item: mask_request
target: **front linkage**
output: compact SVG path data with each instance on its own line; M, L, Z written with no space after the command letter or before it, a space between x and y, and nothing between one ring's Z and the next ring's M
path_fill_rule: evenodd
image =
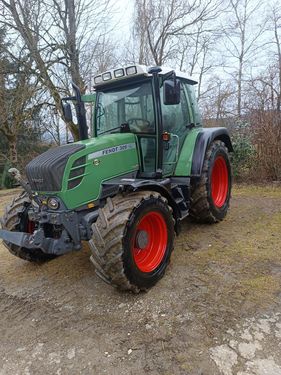
M5 241L10 242L18 246L30 249L34 248L38 248L45 252L50 254L61 255L72 250L79 250L81 247L81 235L78 224L79 222L77 213L69 211L63 211L55 213L44 212L33 207L28 210L28 217L30 221L38 223L38 228L32 234L19 232L11 232L7 230L0 230L0 237ZM51 224L63 228L59 238L52 238L46 237L44 229L43 230L44 224ZM69 237L71 232L71 238Z
M28 184L25 182L17 169L13 168L8 171L24 189L30 201L29 205L25 202L26 207L24 211L19 213L20 215L27 214L26 217L29 223L33 223L34 230L30 233L19 231L12 231L4 229L0 229L0 237L7 243L11 243L21 248L32 249L40 249L47 254L61 255L73 250L81 250L81 240L89 240L91 236L91 223L96 220L98 214L97 210L88 212L83 211L79 212L68 210L64 207L63 203L59 202L62 209L55 212L48 211L46 206L44 206L36 194L32 192ZM50 232L50 224L54 229Z

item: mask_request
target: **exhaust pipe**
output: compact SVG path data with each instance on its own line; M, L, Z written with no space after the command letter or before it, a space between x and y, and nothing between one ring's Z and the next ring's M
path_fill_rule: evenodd
M69 103L66 102L69 101L73 101L75 105L77 119L78 123L79 135L79 140L84 140L89 138L88 135L88 128L87 124L86 115L85 105L81 98L81 93L79 88L76 84L72 83L72 85L75 95L70 97L66 97L61 99L61 104L64 117L67 121L71 122L73 121L72 116L71 107Z

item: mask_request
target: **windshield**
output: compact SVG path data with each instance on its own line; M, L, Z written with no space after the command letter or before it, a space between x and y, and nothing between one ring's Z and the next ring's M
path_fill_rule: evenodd
M97 136L107 132L116 131L120 128L121 124L128 124L129 130L135 133L155 133L154 109L153 102L151 82L145 82L132 85L126 88L122 89L99 91L97 97L96 118Z

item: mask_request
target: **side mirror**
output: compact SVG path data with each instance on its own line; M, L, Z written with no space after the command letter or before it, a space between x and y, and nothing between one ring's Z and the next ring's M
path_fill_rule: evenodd
M72 122L73 120L71 107L70 103L63 103L62 101L62 107L63 115L66 121L68 122Z
M163 94L164 104L167 105L172 105L179 104L180 102L180 93L181 89L180 84L180 80L176 79L174 80L165 80L163 84L164 96Z

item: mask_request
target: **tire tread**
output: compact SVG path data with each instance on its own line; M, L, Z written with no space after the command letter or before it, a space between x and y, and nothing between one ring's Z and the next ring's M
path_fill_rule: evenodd
M145 191L139 191L128 195L118 195L112 198L107 198L107 202L105 206L99 210L99 216L97 220L92 226L93 234L92 238L89 242L92 254L90 258L95 267L96 274L104 281L112 285L121 290L128 290L137 293L144 289L132 284L125 274L124 266L122 257L123 253L123 238L126 225L132 215L134 215L134 210L141 205L143 201L152 197L162 200L167 205L167 200L157 192Z
M192 219L198 222L205 223L216 223L224 219L223 218L219 218L213 214L208 199L208 172L210 168L211 156L217 148L222 148L226 154L228 154L228 150L224 143L219 140L214 140L211 144L206 153L203 166L202 173L199 183L193 189L191 196L191 200L190 215Z

